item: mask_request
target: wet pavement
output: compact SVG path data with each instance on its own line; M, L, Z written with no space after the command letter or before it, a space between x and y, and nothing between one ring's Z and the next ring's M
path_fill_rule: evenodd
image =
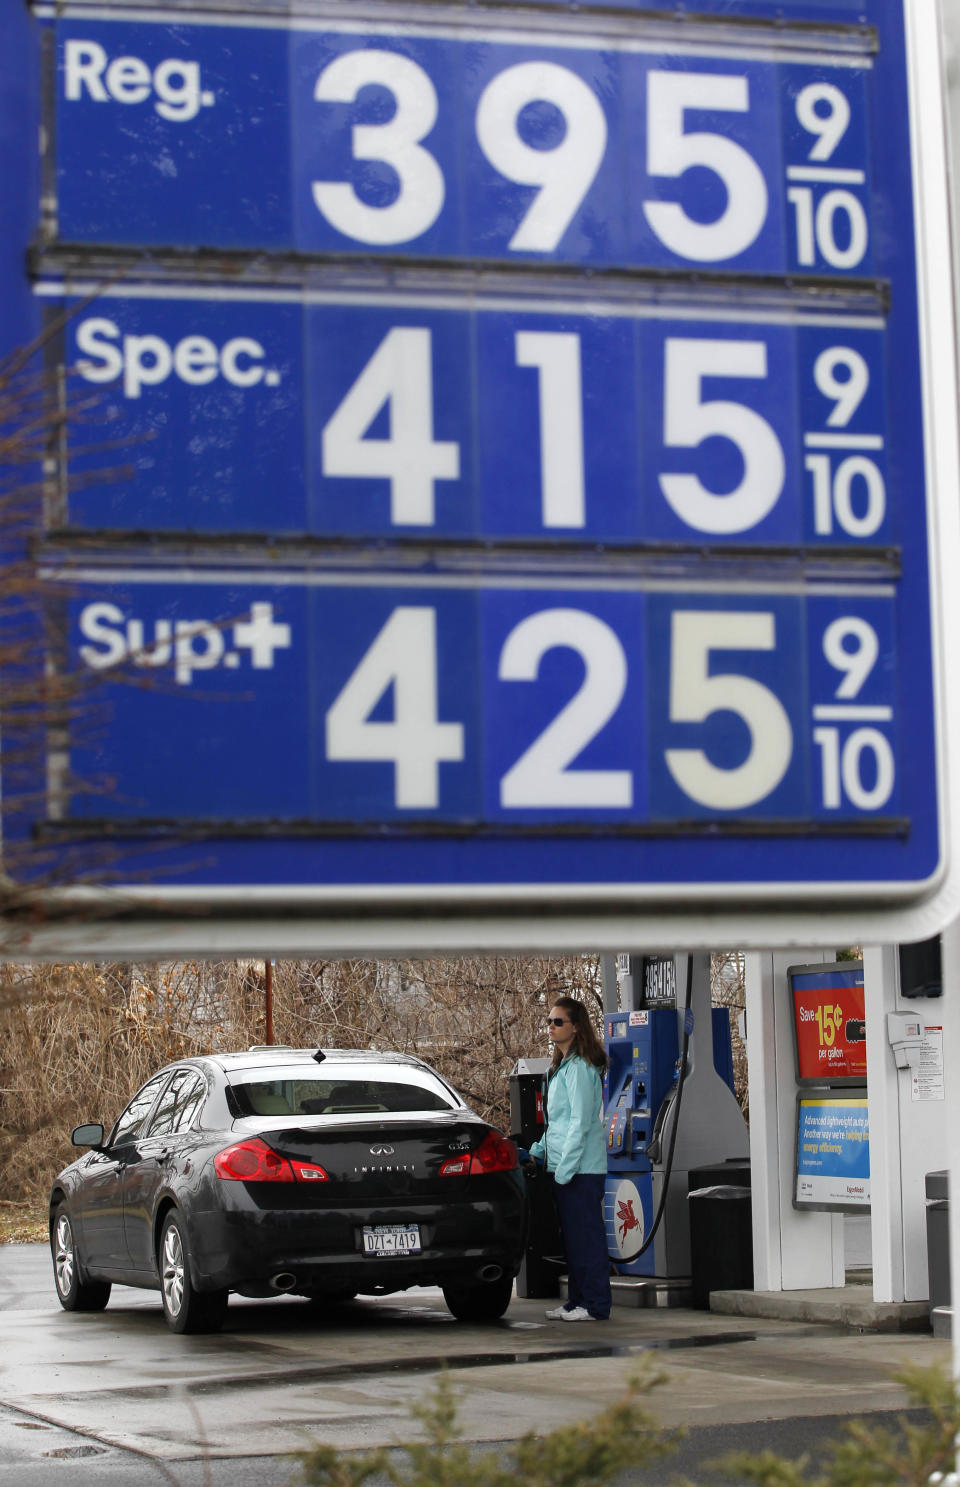
M637 1366L648 1360L668 1378L646 1401L651 1414L664 1426L684 1425L699 1430L803 1419L837 1423L848 1415L903 1408L907 1396L891 1376L906 1364L949 1363L950 1345L928 1334L862 1333L829 1325L683 1310L616 1307L609 1323L570 1324L545 1321L546 1301L514 1300L503 1322L484 1325L459 1324L447 1313L439 1290L425 1289L358 1301L323 1312L291 1297L257 1303L232 1297L222 1334L181 1338L167 1331L156 1293L117 1287L104 1313L65 1314L56 1302L45 1246L0 1246L0 1462L42 1451L48 1461L60 1450L79 1467L84 1453L135 1455L160 1467L202 1460L279 1458L316 1440L348 1450L407 1441L417 1433L408 1413L446 1368L462 1395L460 1421L470 1442L508 1441L594 1415L616 1398Z

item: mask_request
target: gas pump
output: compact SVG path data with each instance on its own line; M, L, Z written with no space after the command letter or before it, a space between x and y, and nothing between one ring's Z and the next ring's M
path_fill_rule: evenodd
M608 1162L604 1207L609 1253L620 1276L636 1278L639 1302L661 1305L685 1301L690 1283L690 1233L687 1197L691 1169L747 1156L748 1132L733 1091L729 1021L726 1009L711 1007L709 955L680 956L676 959L618 956L618 976L621 1010L604 1014L609 1065L603 1089Z

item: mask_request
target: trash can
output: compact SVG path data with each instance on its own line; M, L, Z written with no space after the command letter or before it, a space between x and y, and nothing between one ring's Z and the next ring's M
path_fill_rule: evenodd
M688 1176L688 1191L715 1185L731 1185L751 1188L751 1170L749 1157L727 1159L690 1169Z
M560 1295L560 1280L565 1264L558 1219L548 1177L543 1169L526 1177L528 1204L528 1230L523 1259L516 1280L516 1294L522 1298L552 1298ZM511 1125L511 1138L521 1146L528 1148L542 1136L545 1127L542 1094L543 1079L550 1066L550 1060L545 1058L519 1060L509 1077Z
M727 1182L695 1187L688 1194L690 1226L691 1280L692 1303L695 1308L708 1309L710 1291L728 1289L753 1290L751 1190L747 1184ZM697 1174L690 1172L691 1183Z
M951 1280L949 1244L949 1176L946 1170L927 1173L925 1177L926 1229L931 1325L935 1336L948 1337L952 1335Z

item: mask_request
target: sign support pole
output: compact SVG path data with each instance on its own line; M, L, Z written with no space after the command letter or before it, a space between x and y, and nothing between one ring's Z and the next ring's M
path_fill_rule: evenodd
M274 1044L273 1003L273 970L274 962L268 958L264 963L265 967L265 1042L269 1045Z
M957 1324L957 1278L960 1274L960 1224L958 1220L957 1205L960 1192L960 1079L956 1076L960 1065L960 1017L951 1014L960 996L960 921L955 920L942 932L941 943L944 1005L949 1011L944 1017L944 1049L947 1136L948 1142L948 1191L950 1198L949 1221L949 1248L951 1275L952 1341L952 1369L955 1387L960 1387L960 1328ZM943 1478L941 1487L956 1487L960 1480L960 1458L953 1472Z

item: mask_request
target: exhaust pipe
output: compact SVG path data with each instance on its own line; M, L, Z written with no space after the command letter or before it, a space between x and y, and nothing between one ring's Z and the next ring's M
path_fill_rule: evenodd
M478 1272L478 1276L480 1280L487 1283L491 1283L500 1279L504 1273L502 1266L492 1263L480 1267Z
M277 1292L283 1293L291 1291L297 1283L296 1276L289 1272L282 1272L271 1277L268 1283L271 1289Z

